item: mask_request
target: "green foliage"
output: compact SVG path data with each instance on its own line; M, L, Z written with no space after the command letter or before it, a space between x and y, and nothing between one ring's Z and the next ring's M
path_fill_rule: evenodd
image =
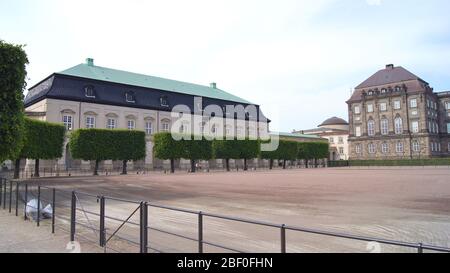
M298 142L282 140L280 140L278 149L274 151L262 151L261 154L261 158L271 160L269 159L278 160L293 160L297 159L298 151Z
M212 145L213 149L213 157L217 159L236 159L240 157L239 151L237 145L237 140L214 140Z
M450 158L435 158L431 159L412 159L390 160L362 160L340 161L332 161L329 165L330 167L334 167L353 166L357 167L362 166L360 167L379 166L381 167L386 166L450 166Z
M145 133L140 131L118 130L94 129L80 129L71 134L69 145L72 156L76 159L87 160L139 160L145 157Z
M24 127L23 100L23 91L26 86L26 64L28 64L27 56L22 46L9 44L0 40L0 144L0 163L7 159L14 159L19 157L23 144Z
M238 157L233 159L251 159L258 158L258 157L260 153L260 149L261 145L259 140L246 139L244 140L235 140L235 147Z
M184 154L183 158L193 160L209 160L213 157L212 146L212 142L207 140L204 137L200 140L196 140L193 136L192 140L182 140L183 150L184 148Z
M154 135L154 146L153 151L156 158L164 160L170 160L179 159L186 155L181 141L177 141L173 138L171 133L159 133Z
M315 159L321 159L328 158L329 152L329 144L324 142L300 142L299 144L298 142L297 158L300 159L306 160Z
M115 153L114 160L125 160L127 161L134 160L136 161L145 158L146 154L146 147L145 132L141 131L127 130L112 130L114 135L113 140L114 149Z
M29 119L25 119L25 130L24 145L21 152L21 158L38 159L43 159L48 160L62 157L65 137L65 127L62 125L45 122Z

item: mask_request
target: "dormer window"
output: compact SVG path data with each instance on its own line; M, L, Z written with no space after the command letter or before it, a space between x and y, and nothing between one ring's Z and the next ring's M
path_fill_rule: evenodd
M162 96L160 99L160 105L163 107L169 107L167 96Z
M396 86L395 89L396 92L400 92L401 91L401 87L400 86Z
M383 94L387 93L387 89L386 88L382 88L384 89L381 89L381 94Z
M368 95L371 96L374 94L373 90L369 90Z
M88 98L95 98L95 91L94 87L89 85L90 86L87 86L84 88L85 92L85 96Z
M126 102L133 103L135 103L135 94L132 92L127 92L125 95Z

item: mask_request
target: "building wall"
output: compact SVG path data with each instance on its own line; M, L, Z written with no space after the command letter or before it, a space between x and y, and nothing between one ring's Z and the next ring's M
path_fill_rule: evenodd
M41 117L41 119L49 122L62 123L65 116L70 116L72 120L72 127L68 134L72 131L81 128L87 128L87 117L93 117L95 121L95 128L103 129L107 128L108 119L115 119L117 129L127 129L129 120L134 121L136 130L146 131L146 122L152 123L152 134L163 131L163 124L168 124L170 129L173 124L181 124L178 117L172 117L170 112L98 104L52 99L45 99L26 108L26 112L45 112L45 116ZM258 123L249 123L242 120L238 121L231 119L223 119L223 133L237 131L256 136L260 135L268 131L268 127L266 123L262 122ZM57 167L61 169L70 168L79 169L90 169L93 163L71 159L68 147L68 138L67 138L62 158L58 160L43 161L40 166L44 167ZM145 160L137 162L131 163L130 168L161 168L169 166L169 162L158 160L153 157L153 141L151 135L147 135L147 154ZM194 125L200 128L201 124L207 127L209 119L199 116L195 116L193 121L199 123ZM105 161L101 167L110 168L119 168L122 164L118 162ZM185 159L177 163L178 167L188 169L191 163ZM28 159L27 164L28 168L32 168L34 161ZM220 132L220 122L217 122L218 132ZM221 165L221 162L212 162L216 165ZM195 130L191 127L191 131Z
M423 90L412 93L408 92L404 89L398 92L363 97L362 101L354 101L348 102L349 110L350 134L349 142L350 144L350 159L357 159L361 160L372 159L393 159L424 158L437 157L449 155L448 150L448 134L444 120L446 119L442 106L443 102L428 86L424 86ZM399 135L395 129L395 118L401 118L403 127L402 131ZM381 125L382 120L388 120L388 135L382 134ZM370 121L374 121L374 135L369 134L369 128L368 126ZM399 143L403 143L403 151L395 149ZM400 102L400 109L395 109L396 100ZM418 131L415 131L413 124L418 122ZM383 151L383 145L388 145L388 152ZM411 104L412 99L417 102L417 107ZM389 86L379 86L371 89L379 88L378 89L386 88ZM381 104L386 103L386 110L382 109ZM358 127L360 128L360 136L357 135ZM358 106L360 111L359 114L355 111ZM373 112L367 111L373 106ZM414 143L419 143L419 148L417 151L417 145ZM396 85L403 85L403 83L399 83Z

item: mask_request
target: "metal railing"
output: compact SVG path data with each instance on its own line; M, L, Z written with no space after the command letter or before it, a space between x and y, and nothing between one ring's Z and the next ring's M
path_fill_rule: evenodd
M139 253L149 253L147 251L164 252L160 249L150 246L148 237L149 231L154 231L197 243L197 253L204 253L204 247L209 246L237 253L244 253L244 251L232 247L209 241L204 240L205 218L216 219L265 227L279 230L279 252L286 253L288 244L286 232L291 231L328 237L367 242L376 242L380 244L403 247L416 250L417 253L422 253L426 250L438 252L450 253L450 248L419 243L406 242L354 235L343 233L266 222L228 216L156 204L150 202L130 200L90 194L77 191L69 191L38 185L9 181L1 177L0 192L0 205L11 214L15 208L15 215L19 217L19 208L22 202L24 209L24 220L28 219L26 212L27 207L34 208L27 205L31 197L37 200L37 211L41 210L41 202L44 201L52 205L53 212L50 219L51 232L54 233L57 226L56 220L61 219L70 223L70 229L60 228L69 232L71 241L75 241L76 237L82 238L107 250L120 251L107 245L114 239L120 240L139 248ZM156 208L164 210L193 215L197 218L197 236L193 237L150 226L148 222L149 216L148 208ZM112 201L132 205L133 210L125 219L106 214L106 201ZM119 234L126 226L130 227L139 228L139 241L128 238ZM98 204L97 211L88 210L84 208L82 198L89 198ZM78 227L82 227L93 232L95 239L90 238L77 232ZM39 226L43 220L38 212L35 223ZM119 223L112 231L107 231L112 222ZM139 213L138 222L131 219ZM47 198L42 194L46 191ZM84 216L86 223L81 221ZM70 214L65 217L65 213Z

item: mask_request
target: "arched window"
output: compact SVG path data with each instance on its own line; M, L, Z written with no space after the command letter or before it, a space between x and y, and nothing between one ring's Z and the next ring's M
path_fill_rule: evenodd
M397 117L396 119L395 117L395 133L398 134L403 134L403 122L401 117Z
M375 121L373 120L369 120L368 123L368 135L371 136L375 136Z
M419 141L415 140L417 141L413 141L413 151L415 152L419 152L420 150L420 145Z
M381 149L383 154L387 154L389 151L389 144L387 143L383 143Z
M385 118L384 117L381 121L381 134L384 135L388 135L389 133L389 121Z
M370 154L375 154L376 152L376 145L372 143L371 142L368 146L368 150Z

